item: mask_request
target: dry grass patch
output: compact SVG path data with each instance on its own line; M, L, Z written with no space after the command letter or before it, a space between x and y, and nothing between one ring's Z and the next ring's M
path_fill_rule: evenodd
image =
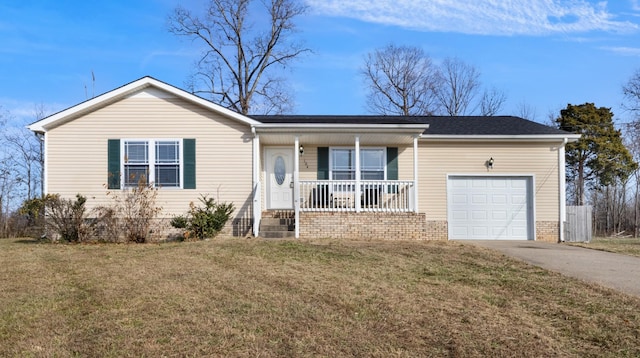
M572 243L572 245L593 249L617 253L640 257L640 238L601 238L594 238L590 243Z
M550 273L478 247L445 242L367 242L222 240L154 245L50 245L17 240L0 240L0 356L287 356L635 356L640 355L640 299Z

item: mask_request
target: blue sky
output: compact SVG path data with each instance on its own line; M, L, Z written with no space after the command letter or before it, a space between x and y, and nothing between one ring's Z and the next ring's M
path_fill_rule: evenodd
M285 74L294 90L297 114L366 114L364 83L359 71L366 54L389 43L422 47L436 64L448 57L457 57L480 70L483 86L500 89L508 97L501 114L519 115L523 106L528 107L538 121L547 122L550 113L556 114L569 103L593 102L598 106L611 107L617 122L628 122L632 116L621 109L622 98L621 87L640 66L640 0L593 1L577 0L304 0L309 7L309 12L298 20L299 31L296 35L312 52L299 59ZM32 121L34 105L42 104L50 114L78 103L95 93L100 94L147 75L182 88L200 52L198 44L171 34L167 31L166 17L178 3L193 9L202 8L203 1L135 0L88 1L11 0L0 3L0 106L17 120Z

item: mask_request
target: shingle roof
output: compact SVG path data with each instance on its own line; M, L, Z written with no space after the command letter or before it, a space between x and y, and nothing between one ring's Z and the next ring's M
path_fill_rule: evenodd
M388 116L358 115L250 115L251 118L263 123L274 124L361 124L414 124L427 123L424 121L416 119L424 117Z
M432 135L566 135L570 133L552 127L514 116L459 116L455 117L449 116L374 116L368 115L356 116L314 115L309 116L301 115L259 115L249 117L260 122L268 124L376 124L428 124L429 128L423 134L427 136Z

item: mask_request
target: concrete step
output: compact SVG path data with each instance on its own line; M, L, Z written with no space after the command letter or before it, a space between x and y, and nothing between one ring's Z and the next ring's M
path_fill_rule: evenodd
M266 239L289 238L294 238L295 236L295 232L293 231L260 231L260 232L259 236Z
M294 219L290 219L270 218L262 218L260 222L261 226L263 225L268 226L280 226L278 225L289 226L294 225Z
M294 225L293 224L289 225L267 225L261 224L260 227L260 231L263 232L267 232L288 231L294 231L295 229Z

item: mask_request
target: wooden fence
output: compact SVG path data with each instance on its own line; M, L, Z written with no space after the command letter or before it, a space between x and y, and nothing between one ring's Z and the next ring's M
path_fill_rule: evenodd
M565 224L565 242L590 242L592 238L592 206L567 206L567 220Z

